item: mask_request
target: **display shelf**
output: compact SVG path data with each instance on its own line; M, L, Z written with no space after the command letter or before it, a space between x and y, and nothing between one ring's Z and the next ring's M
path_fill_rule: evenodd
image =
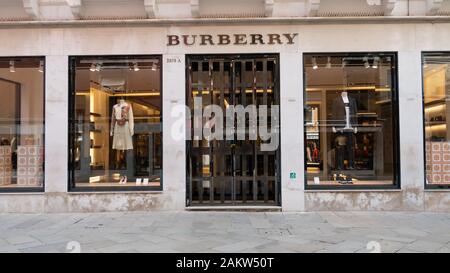
M445 104L446 103L446 99L444 98L435 100L425 103L424 104L425 108L433 106Z
M306 139L309 140L319 140L319 132L307 132L306 135Z
M305 126L313 127L318 125L318 124L313 122L305 121Z
M347 185L352 186L381 185L392 185L394 181L390 180L356 180L352 181L352 184L343 184L333 180L320 180L320 183L316 184L315 182L314 184L314 180L308 180L307 184L310 185L315 185L330 186Z
M103 165L90 165L90 169L93 171L103 171L105 170L105 166ZM91 172L91 175L93 175L96 173ZM102 172L98 173L100 174L104 173Z
M359 112L356 114L358 118L378 118L378 114L375 112Z
M380 105L382 105L392 103L392 100L390 99L386 99L384 100L376 101L375 104Z
M103 147L99 145L95 145L90 147L92 149L100 149Z
M426 122L426 126L430 126L428 127L440 125L445 125L447 124L446 121L428 121L430 122Z

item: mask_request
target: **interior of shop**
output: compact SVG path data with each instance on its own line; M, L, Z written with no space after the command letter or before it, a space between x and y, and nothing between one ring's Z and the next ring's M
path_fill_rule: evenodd
M450 126L447 119L450 110L448 97L450 93L450 70L450 54L426 54L424 57L423 72L424 96L425 156L426 182L430 185L450 185L450 150L449 133Z
M0 175L0 188L14 188L19 187L24 188L39 188L43 187L44 177L43 163L44 157L44 58L0 58Z
M90 57L74 59L75 71L74 79L76 92L73 104L73 111L74 125L72 133L72 156L75 187L161 187L162 155L162 107L160 58L148 56L138 57Z
M305 142L305 163L307 182L307 186L393 186L396 182L395 172L397 168L396 154L397 146L395 128L396 108L395 71L395 54L361 54L327 54L319 55L307 54L304 59L305 75Z

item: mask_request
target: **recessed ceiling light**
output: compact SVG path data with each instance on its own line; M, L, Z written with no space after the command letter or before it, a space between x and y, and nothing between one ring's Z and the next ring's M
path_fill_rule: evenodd
M326 68L330 69L332 66L331 61L331 57L328 57L327 59L327 63Z
M316 57L313 57L312 60L312 67L314 70L318 69L318 67Z
M364 63L364 67L367 69L368 68L370 68L370 63L369 65L368 57L364 57L363 59Z
M133 70L136 72L140 70L140 69L137 63L134 63Z
M41 73L45 72L44 71L44 62L41 60L40 59L38 71Z
M15 65L15 61L13 60L12 59L9 63L9 71L12 73L16 72Z
M380 58L376 57L375 56L372 67L373 69L377 69L378 68L379 60L378 59Z

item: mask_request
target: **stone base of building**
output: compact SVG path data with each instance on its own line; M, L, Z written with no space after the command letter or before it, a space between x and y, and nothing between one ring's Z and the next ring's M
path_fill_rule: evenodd
M145 211L197 211L191 207L186 207L184 193L167 193L159 192L155 193L132 192L128 193L39 193L17 194L0 194L0 213L73 213L96 212ZM354 191L350 192L336 191L304 192L304 211L407 211L450 212L450 195L445 191L428 191L409 189L407 190L383 191ZM258 209L258 211L274 211L273 208ZM297 211L280 206L282 211ZM229 207L230 212L236 208ZM226 210L222 206L220 210Z

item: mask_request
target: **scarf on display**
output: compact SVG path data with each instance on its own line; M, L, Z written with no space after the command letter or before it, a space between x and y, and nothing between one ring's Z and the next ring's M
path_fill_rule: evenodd
M128 105L123 105L125 106L121 106L121 119L116 120L117 124L121 126L124 126L128 120L128 115L130 108L130 106Z

